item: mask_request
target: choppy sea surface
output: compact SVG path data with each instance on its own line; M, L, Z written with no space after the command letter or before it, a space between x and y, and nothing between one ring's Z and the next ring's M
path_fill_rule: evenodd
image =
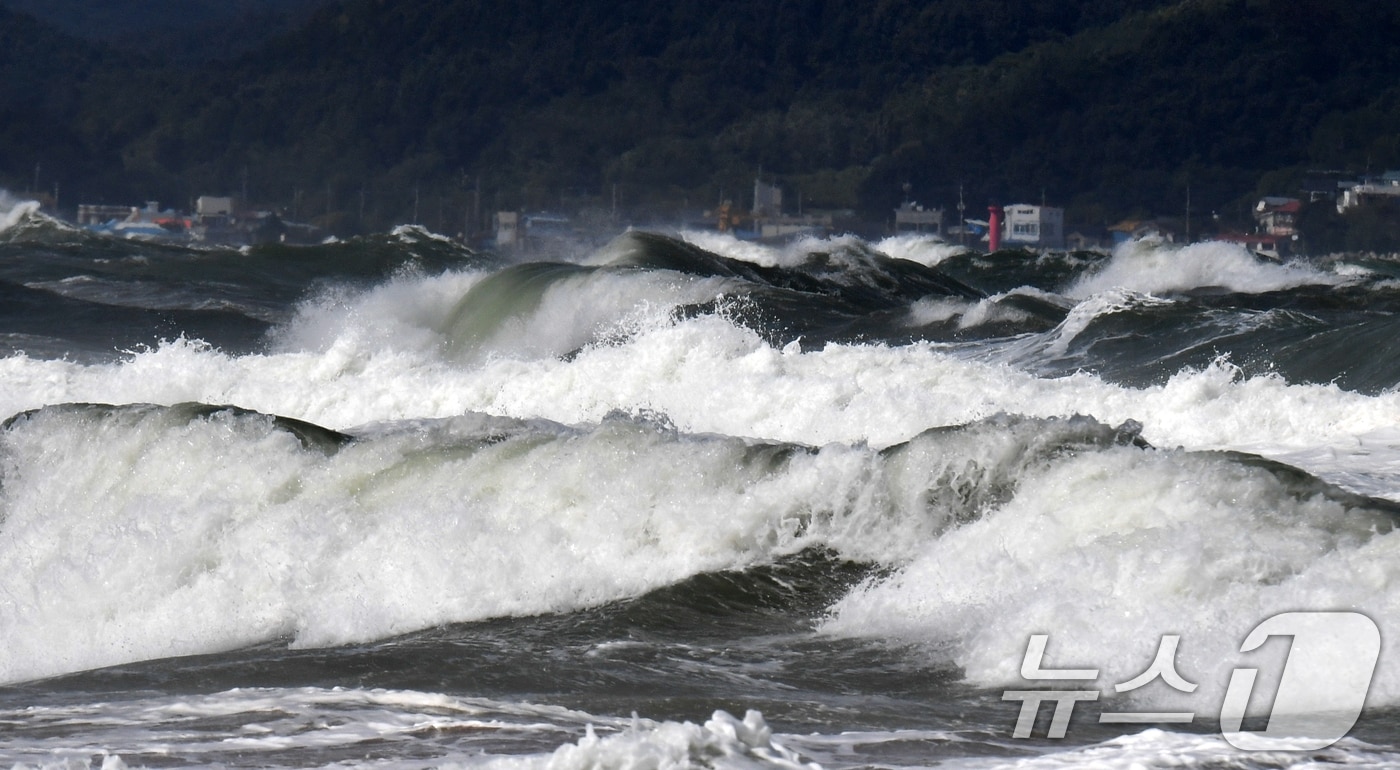
M703 232L629 232L549 261L474 252L419 228L317 246L220 249L121 240L77 230L18 203L0 218L0 767L66 767L951 768L1395 766L1400 760L1400 393L1400 257L1347 254L1269 264L1230 244L1127 244L1110 253L974 253L923 235L872 241L846 236L763 245ZM1379 657L1354 728L1325 747L1281 736L1259 750L1240 750L1221 731L1230 677L1246 666L1277 682L1287 660L1311 660L1322 677L1276 700L1304 713L1332 708L1326 674L1372 653L1361 640L1331 639L1325 656L1297 640L1241 652L1252 628L1283 612L1363 614L1379 629ZM1054 738L1056 700L1044 701L1028 738L1016 735L1026 690L1082 691ZM1190 719L1143 724L1100 721L1107 714L1170 712ZM1272 701L1256 692L1246 728L1266 732ZM1092 670L1074 683L1025 674Z

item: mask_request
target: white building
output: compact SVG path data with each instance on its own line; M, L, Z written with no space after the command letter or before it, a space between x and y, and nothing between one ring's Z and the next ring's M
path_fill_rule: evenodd
M233 215L233 201L232 197L208 196L199 196L196 201L196 215L203 217L221 216L226 217Z
M495 214L495 240L497 248L504 249L512 249L519 248L522 244L522 234L520 228L520 213L512 211L500 211Z
M1065 245L1064 210L1060 208L1020 204L1005 207L1005 218L1003 226L1002 246L1053 249L1063 249Z
M912 231L922 232L927 231L942 235L943 209L927 209L923 206L908 200L895 211L895 226L897 232Z
M780 186L768 184L756 179L754 185L754 203L752 211L754 218L776 217L782 215L783 197Z
M1400 201L1400 172L1390 171L1378 180L1374 179L1351 185L1343 188L1336 205L1338 213L1343 213L1352 208L1387 201Z

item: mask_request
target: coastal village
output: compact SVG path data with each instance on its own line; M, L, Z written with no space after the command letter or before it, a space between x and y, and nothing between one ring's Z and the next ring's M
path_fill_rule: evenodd
M959 200L956 210L922 205L907 196L885 222L860 222L852 211L803 210L799 197L796 206L786 206L783 186L756 178L751 195L741 203L729 199L678 224L693 229L713 229L746 240L771 240L848 231L872 235L923 232L978 250L1020 249L1033 251L1106 250L1126 241L1149 239L1177 243L1210 240L1236 242L1264 258L1283 259L1300 251L1300 216L1305 206L1330 206L1340 218L1365 210L1390 223L1400 223L1400 171L1391 170L1378 175L1353 177L1332 171L1310 178L1294 196L1264 196L1255 201L1249 214L1252 226L1232 229L1221 226L1217 215L1193 216L1188 202L1181 215L1136 218L1099 226L1067 223L1065 209L1042 202L986 206L985 214ZM238 246L274 243L309 244L321 242L332 235L313 224L294 221L275 207L248 205L234 196L199 196L188 212L162 206L153 201L140 206L81 204L76 209L76 224L88 230L118 237ZM457 232L456 237L472 246L499 251L539 252L552 243L586 241L598 223L583 224L580 217L548 212L498 211L475 232ZM614 211L611 224L621 226Z
M192 211L184 212L162 207L158 202L151 201L142 206L122 206L83 204L78 206L76 224L93 232L134 239L164 240L238 246L278 242L315 243L325 239L326 233L311 225L286 221L276 210L250 207L238 203L235 198L226 196L199 196Z

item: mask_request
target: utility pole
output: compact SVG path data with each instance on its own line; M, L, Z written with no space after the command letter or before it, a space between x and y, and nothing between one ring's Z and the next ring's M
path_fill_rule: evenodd
M1185 243L1189 245L1191 242L1191 233L1190 229L1191 225L1191 189L1189 184L1186 189L1186 211L1185 234Z
M966 221L964 217L965 208L963 190L963 186L960 182L959 187L959 199L957 208L959 213L959 229L960 245L966 247Z

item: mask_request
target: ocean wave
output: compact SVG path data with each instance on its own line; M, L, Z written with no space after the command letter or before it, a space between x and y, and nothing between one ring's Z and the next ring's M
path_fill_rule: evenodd
M788 770L821 770L820 766L809 762L777 740L759 712L749 711L742 720L722 711L716 711L710 719L699 725L690 722L638 723L629 729L614 735L599 738L592 730L575 744L561 747L549 756L494 760L488 766L502 770L525 770L529 768L547 768L551 770L588 770L601 767L636 766L674 768L678 770L757 770L765 768Z
M1130 768L1148 770L1188 767L1272 770L1303 769L1330 764L1378 770L1395 766L1400 760L1400 753L1390 748L1373 745L1354 738L1346 738L1325 749L1304 749L1306 741L1279 738L1262 740L1266 748L1243 754L1221 736L1150 728L1085 746L1044 748L1038 755L1014 759L966 757L948 762L944 766L958 770L1052 770L1066 768Z
M827 631L912 643L986 688L1004 684L1033 629L1053 631L1057 650L1078 659L1113 650L1103 670L1120 677L1166 629L1203 642L1182 661L1215 682L1242 627L1283 606L1351 604L1383 617L1392 544L1386 502L1348 499L1328 483L1374 498L1400 499L1400 393L1380 388L1364 392L1252 372L1218 355L1136 386L1073 368L1054 377L978 338L910 340L910 319L967 333L1010 329L1007 343L1069 360L1091 345L1143 347L1173 312L1240 336L1327 325L1325 310L1363 316L1372 348L1383 351L1388 320L1366 316L1389 296L1372 286L1294 289L1240 310L1254 296L1101 290L1075 303L1031 284L988 297L941 281L973 258L952 255L935 270L836 238L797 246L769 265L635 235L597 253L597 262L499 264L407 230L392 240L209 255L200 264L150 249L133 255L203 281L247 270L271 272L290 316L258 350L228 350L185 336L95 362L13 355L0 359L0 413L25 413L0 434L0 565L14 578L0 596L0 679L15 681L124 662L266 645L324 646L378 640L440 624L590 608L710 587L707 574L753 575L798 553L827 552L881 573L834 604ZM1322 479L1325 489L1248 458L1205 451L1236 450L1285 461ZM1400 702L1400 683L1383 668L1376 702ZM1057 261L1054 270L1092 270L1089 259ZM50 304L67 301L16 282L11 285ZM1102 629L1102 634L1060 639L1068 627ZM342 256L358 267L337 274L331 264ZM1035 271L1034 263L987 268ZM1179 333L1167 347L1195 344Z
M881 240L875 244L875 249L896 258L912 261L934 268L951 257L970 252L966 247L951 243L939 237L916 233L892 236Z
M716 315L749 327L780 347L800 337L819 340L908 333L886 319L932 297L980 299L979 292L933 270L850 246L809 253L794 266L765 268L712 253L684 241L652 233L626 233L580 263L531 262L474 271L449 271L435 275L407 274L365 290L334 286L301 303L293 320L273 334L274 350L325 350L340 343L433 353L458 364L474 366L493 357L528 359L571 357L590 345L621 343L639 332L698 315ZM999 314L1016 319L1037 317L1033 312L1007 309Z
M193 696L157 696L79 707L57 706L0 714L18 720L16 734L6 736L1 755L20 768L87 768L95 756L106 770L180 761L191 766L269 764L303 767L339 767L350 761L387 770L422 766L515 769L539 768L652 767L721 770L820 770L773 732L760 712L750 710L741 719L719 710L703 721L665 721L597 715L550 705L461 697L409 690L303 688L246 688ZM199 725L210 722L239 724L238 735L213 737ZM506 742L515 750L501 753Z
M1130 701L1172 711L1183 705L1214 719L1234 668L1260 663L1239 653L1241 642L1255 625L1281 612L1303 609L1359 611L1379 621L1400 612L1386 567L1400 551L1396 504L1351 496L1294 470L1233 455L1122 448L1080 454L1030 469L1017 477L1017 492L973 521L925 543L922 553L887 577L875 577L836 604L823 628L829 633L901 640L925 647L933 658L953 662L979 687L1025 689L1021 666L1031 633L1049 633L1055 659L1097 669L1100 677L1085 686L1105 691L1100 701ZM1118 696L1110 688L1145 671L1164 635L1180 636L1177 671L1200 689L1191 696L1164 686ZM1371 688L1371 704L1400 704L1400 672L1382 665ZM1287 647L1271 650L1266 662L1280 670ZM1386 659L1400 653L1400 642L1386 640Z
M1218 288L1240 293L1260 293L1313 285L1338 285L1346 280L1333 272L1326 272L1301 261L1279 264L1262 262L1240 245L1210 241L1181 246L1141 241L1132 241L1116 247L1110 260L1099 269L1077 278L1063 293L1074 298L1086 298L1094 294L1119 289L1143 293L1169 293Z
M633 720L594 715L557 706L454 696L412 690L299 687L295 688L250 687L193 695L154 695L82 705L59 704L0 711L9 728L0 746L0 757L15 767L64 769L91 766L95 756L105 770L168 764L175 758L188 766L241 766L252 761L256 766L335 767L346 761L366 762L367 755L379 758L370 765L383 768L420 767L428 757L443 762L479 760L506 740L535 747L542 756L561 744L569 745L592 728L606 736L632 728ZM208 724L237 724L233 735L211 735ZM397 762L380 755L388 747L404 754ZM636 730L652 723L638 721Z
M387 770L408 770L419 767L524 769L539 768L653 767L718 770L772 768L791 770L928 763L931 751L941 767L975 770L1105 767L1173 768L1178 767L1307 768L1320 762L1362 768L1393 768L1398 758L1394 750L1349 737L1328 748L1300 751L1298 741L1274 738L1269 749L1242 754L1219 735L1151 729L1089 743L1011 742L989 736L985 730L844 730L838 733L781 734L757 711L749 709L741 719L723 710L693 721L602 715L543 704L464 697L401 689L253 687L194 695L147 696L130 700L0 711L0 717L14 720L0 755L15 767L54 770L98 766L110 770L177 762L183 765L337 767L353 764ZM208 725L236 725L234 734L211 735Z
M297 647L376 640L444 623L582 609L642 595L704 573L761 566L810 548L826 548L846 560L894 564L912 557L911 547L1015 494L1021 475L1052 457L1132 439L1090 420L1000 420L956 430L934 430L885 451L839 444L817 447L678 433L655 421L618 417L580 428L475 415L427 423L385 424L346 434L301 421L229 407L190 404L171 407L88 405L46 407L12 417L0 435L4 458L0 568L15 579L0 608L0 680L15 681L145 659L223 651L286 637Z
M342 430L372 422L449 417L470 411L575 424L599 421L610 412L648 410L667 415L680 429L808 444L867 442L877 448L905 441L930 427L965 424L1000 413L1042 417L1088 414L1110 424L1137 419L1153 444L1201 449L1234 448L1273 454L1310 447L1348 453L1359 437L1400 423L1400 395L1352 393L1330 384L1293 384L1275 375L1247 375L1226 360L1176 372L1155 384L1129 388L1083 372L1052 378L1038 377L1008 364L985 362L972 353L922 343L898 346L790 343L776 348L755 332L713 314L638 329L622 343L588 346L566 358L492 358L466 369L441 356L428 333L415 342L408 332L382 320L362 326L365 334L341 333L338 324L354 315L331 309L322 340L261 354L236 355L193 340L177 340L130 353L111 363L91 364L16 356L0 359L0 413L12 413L60 402L232 403L263 412L286 415ZM1395 477L1385 445L1371 445L1354 470L1381 480ZM468 279L444 279L439 307L447 313ZM379 327L400 335L387 343L372 336Z
M0 680L17 681L137 660L222 651L286 637L297 647L375 640L443 623L578 609L645 593L700 573L764 563L817 544L843 544L868 559L899 545L880 520L896 515L904 532L937 526L941 516L898 517L880 494L862 503L877 455L853 447L808 448L658 432L650 424L614 419L586 429L473 416L429 424L386 426L352 440L317 426L226 407L76 406L39 408L10 420L0 442L4 458L0 567L13 578L0 605Z
M11 230L27 222L39 217L39 203L36 201L17 198L5 191L0 190L0 233Z
M1252 613L1328 598L1379 613L1392 611L1375 585L1337 582L1385 563L1394 547L1387 502L1359 497L1288 469L1227 456L1149 449L1132 423L1113 428L1088 418L1034 419L1008 416L928 431L880 451L861 444L805 445L683 433L664 420L615 416L582 427L473 415L441 420L379 423L347 432L235 408L195 404L170 407L79 405L43 408L13 417L0 435L3 541L0 568L14 578L0 607L0 679L17 681L138 660L224 651L285 638L296 648L367 642L446 623L579 610L646 595L708 573L751 570L816 547L844 560L895 568L894 576L863 585L838 603L826 630L929 643L986 687L1004 680L1028 631L1054 621L1096 633L1065 642L1071 651L1115 650L1104 669L1115 674L1135 661L1132 636L1168 626L1209 639L1195 654L1226 661L1218 647ZM1382 678L1379 692L1400 694L1400 684ZM1234 626L1218 619L1230 608L1242 609ZM1191 673L1216 671L1192 657Z

